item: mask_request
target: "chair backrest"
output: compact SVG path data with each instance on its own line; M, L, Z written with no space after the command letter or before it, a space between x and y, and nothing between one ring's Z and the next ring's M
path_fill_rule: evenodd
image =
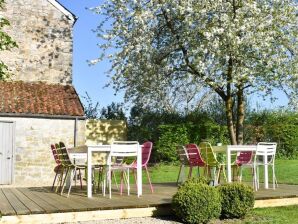
M268 163L269 163L273 162L275 157L276 151L277 143L273 142L259 142L257 145L257 147L255 155L255 160L259 160L258 159L262 160L262 157L267 156L268 158Z
M181 163L181 164L185 165L189 165L189 161L188 154L185 147L186 146L180 145L178 146L177 146L176 150L179 157L179 159Z
M59 159L57 152L57 150L54 144L51 144L51 150L55 161L58 166L59 164L60 166L61 162Z
M64 143L63 142L59 142L59 144L55 144L57 152L58 157L61 162L62 165L64 166L68 166L72 164L72 163L70 159L66 148Z
M112 160L113 157L120 158L130 157L134 157L138 155L139 145L140 144L136 141L114 141L111 146L111 152L110 152L108 160L108 164L111 164Z
M186 150L188 157L190 166L205 166L205 162L202 157L199 149L197 145L195 144L189 144L187 145L186 146Z
M248 164L252 162L253 154L253 152L251 151L242 151L240 152L239 152L236 158L236 162L234 162L238 165Z
M145 141L142 145L142 165L147 165L148 161L149 162L152 150L153 144L152 142L148 141L146 143Z
M199 146L201 153L202 156L205 162L208 166L218 166L219 164L219 163L216 158L216 155L215 155L212 147L210 143L208 142L201 142L199 145Z

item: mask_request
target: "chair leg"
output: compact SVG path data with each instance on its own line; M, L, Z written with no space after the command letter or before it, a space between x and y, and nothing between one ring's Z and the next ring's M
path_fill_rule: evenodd
M256 192L258 190L257 175L257 173L256 168L257 170L256 166L254 166L253 171L254 186Z
M129 196L130 194L130 186L129 173L129 167L127 170L127 190ZM124 172L125 172L125 171L124 170Z
M189 169L188 179L192 177L192 168L194 167L190 166Z
M67 178L70 170L70 168L67 168L66 172L62 185L61 195L62 195L65 187L66 181Z
M58 178L58 181L55 192L56 194L62 187L63 178L64 170L66 169L62 168L61 172Z
M223 164L222 166L222 170L225 182L227 182L227 178L225 170L225 166Z
M72 173L71 170L69 174L70 176L70 185L68 190L68 194L67 197L69 197L72 186L73 176L72 176L74 172L74 175L76 175L76 167L73 171Z
M123 191L123 181L124 175L124 171L121 171L120 178L120 195L122 195Z
M152 194L154 192L150 177L149 172L147 166L148 165L145 165L145 169L147 174L148 181L150 186L151 192Z
M52 183L51 191L53 191L56 180L56 179L58 175L59 169L58 169L54 178L53 185Z
M278 187L277 181L275 173L275 167L273 163L272 167L273 179L273 188L274 190L277 186Z
M81 169L79 169L79 175L80 181L80 185L81 191L83 189L82 184L82 180Z
M119 188L116 177L115 172L112 171L112 175L117 189L118 191Z
M181 173L183 164L181 164L179 171L177 180L176 184L178 185L180 178Z
M137 184L137 177L134 169L132 169L133 174L136 187L136 190L138 185Z
M111 189L111 181L112 183L111 178L111 167L109 167L108 177L109 187L109 197L111 200L111 192L112 194Z
M103 171L101 167L98 169L98 184L97 188L99 192L100 184L101 183L103 178L102 177L102 173Z
M243 172L242 174L243 169L241 165L240 167L240 171L238 172L240 172L239 177L239 181L242 182L242 176Z

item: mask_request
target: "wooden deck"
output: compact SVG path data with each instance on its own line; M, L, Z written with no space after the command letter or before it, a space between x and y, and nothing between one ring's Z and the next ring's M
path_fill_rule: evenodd
M144 192L142 197L138 198L135 190L133 187L131 196L127 196L125 191L122 197L115 188L111 199L104 197L100 194L94 194L94 197L90 199L86 197L86 189L80 190L79 187L75 187L72 191L70 197L62 196L51 191L49 187L16 188L0 188L0 211L2 216L4 216L38 214L44 214L89 211L104 210L127 209L131 208L166 207L170 205L173 194L178 190L174 183L163 183L161 184L154 184L154 194L151 194L149 190L149 186L144 185ZM294 198L298 197L298 185L288 185L280 184L276 190L270 189L266 190L261 188L255 195L256 199L257 200L284 198Z

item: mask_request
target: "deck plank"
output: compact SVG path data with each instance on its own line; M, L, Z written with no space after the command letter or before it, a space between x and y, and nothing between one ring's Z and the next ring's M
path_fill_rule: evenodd
M43 195L46 195L46 197L50 198L52 203L56 205L58 204L63 207L68 209L70 211L87 211L88 206L85 205L81 203L77 203L79 202L73 198L68 198L64 195L62 196L59 194L54 193L45 188L43 188Z
M20 201L18 197L15 196L10 188L6 188L2 189L3 193L14 209L17 215L22 215L30 213L30 210Z
M14 209L9 202L3 192L1 188L0 191L0 214L3 215L15 215L16 213Z
M11 188L12 193L29 209L31 214L40 214L45 212L45 210L43 209L37 204L24 194L16 188Z
M4 216L22 214L26 211L23 206L25 206L28 214L38 214L42 213L47 214L69 212L79 212L103 210L109 210L124 209L158 207L158 208L170 206L171 201L173 196L177 190L177 186L172 183L164 183L160 184L154 184L154 193L152 194L146 184L144 185L143 194L140 198L137 197L135 187L132 185L131 194L129 197L125 190L121 196L118 190L114 189L113 188L112 199L109 199L108 194L105 198L100 193L93 194L93 198L86 198L86 186L84 186L82 191L79 186L73 188L69 197L67 199L66 194L62 196L51 191L49 187L14 188L8 189L0 189L0 210ZM292 201L294 200L298 201L298 187L294 185L290 185L280 184L276 190L269 189L265 189L261 186L260 190L254 193L256 200L261 199L264 201L276 198L293 198Z
M28 197L35 203L44 210L45 213L50 213L59 212L59 208L48 203L47 198L42 197L41 195L37 195L36 192L32 191L31 188L18 188L18 190L22 192L22 193Z

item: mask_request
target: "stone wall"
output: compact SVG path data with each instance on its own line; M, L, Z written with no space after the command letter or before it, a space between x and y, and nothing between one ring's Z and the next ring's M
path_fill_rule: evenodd
M116 140L126 140L127 136L127 127L125 122L120 120L87 120L86 125L86 144L88 145L109 144Z
M11 26L7 28L7 32L15 39L20 48L14 49L10 52L0 52L0 59L4 61L8 66L13 74L12 79L32 82L37 81L41 81L50 83L71 84L72 80L72 28L74 21L68 18L58 9L46 0L6 0L5 8L1 10L0 15L10 20Z
M51 185L55 174L53 171L55 164L50 147L50 144L57 143L62 140L67 147L73 147L74 141L74 133L75 121L73 120L34 118L5 118L1 117L0 120L12 121L16 121L16 140L14 170L14 182L13 186L47 186ZM81 145L85 144L85 120L79 120L77 127L77 145Z

